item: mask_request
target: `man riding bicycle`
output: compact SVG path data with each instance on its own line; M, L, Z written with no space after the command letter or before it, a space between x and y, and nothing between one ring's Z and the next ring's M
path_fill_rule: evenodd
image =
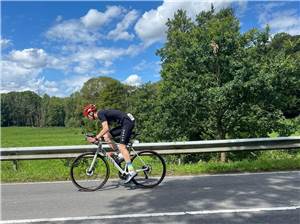
M135 123L135 119L131 114L127 114L121 111L112 109L106 110L99 110L98 112L96 107L93 103L88 105L83 108L83 115L90 120L94 120L99 119L102 125L102 129L99 133L95 138L91 137L87 139L91 144L98 140L102 138L107 142L108 142L110 146L113 150L117 150L117 146L112 143L112 138L116 136L121 136L119 147L120 152L123 156L128 168L129 173L124 183L129 183L137 174L132 165L129 153L126 146L129 142ZM110 130L110 125L115 121L118 125L117 127Z

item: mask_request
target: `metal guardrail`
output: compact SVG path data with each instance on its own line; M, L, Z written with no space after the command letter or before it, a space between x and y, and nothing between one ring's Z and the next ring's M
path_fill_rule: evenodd
M155 151L161 154L180 154L193 153L216 152L244 151L265 150L294 149L300 149L300 136L295 137L264 138L237 139L221 140L188 141L186 142L172 142L150 143L134 143L133 146L136 151L148 149ZM59 146L37 147L25 147L1 148L0 151L1 155L0 159L3 161L8 160L23 160L46 159L72 158L84 152L94 152L98 146L94 145L78 145L76 146ZM104 149L110 150L108 145L104 145Z

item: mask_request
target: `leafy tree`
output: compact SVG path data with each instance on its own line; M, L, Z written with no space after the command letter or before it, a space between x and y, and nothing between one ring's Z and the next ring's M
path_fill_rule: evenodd
M82 108L87 104L92 103L96 105L98 109L120 109L118 110L126 111L128 104L128 87L124 85L120 82L114 79L107 77L99 77L97 78L93 78L89 80L85 83L80 91L80 95L82 99L80 109L82 114ZM90 122L86 119L84 119L88 128L92 130L96 129L99 130L101 125L100 122L94 123L96 122Z
M193 79L197 77L196 70L186 65L191 57L190 55L196 53L191 50L191 33L194 26L191 19L187 18L185 11L179 10L173 20L168 20L167 24L168 28L167 36L167 40L164 47L158 51L158 55L161 56L162 64L162 69L161 73L162 81L159 95L159 113L161 118L157 122L156 135L162 140L170 140L193 139L192 136L198 134L194 132L193 127L197 126L195 117L197 108L198 108L197 97L198 97L192 89L195 89L194 85L195 83Z
M300 115L300 68L300 35L293 36L286 33L278 33L272 39L270 45L272 54L280 61L286 62L290 68L289 73L281 74L280 79L278 76L276 85L278 89L276 90L282 94L281 98L282 102L281 108L286 118L294 118Z
M82 117L82 109L84 105L83 100L79 92L74 92L76 93L71 94L71 96L66 98L65 101L65 114L66 112L65 125L68 127L77 127L80 125L80 121Z
M269 41L270 37L268 26L264 31L252 30L244 34L240 33L239 21L235 17L232 9L224 9L217 13L213 9L208 12L201 12L193 23L181 9L175 14L174 19L168 21L167 41L164 47L157 52L162 61L160 101L159 111L161 115L162 132L157 133L162 139L173 140L223 139L227 138L260 137L267 136L269 132L276 131L287 135L290 130L286 125L281 109L285 99L292 95L285 93L284 89L295 89L296 81L299 74L299 66L285 54L273 55Z
M9 126L11 123L10 112L9 112L10 110L9 105L8 94L1 94L1 124L2 128L4 126Z
M64 100L61 98L55 97L51 97L48 102L47 104L47 108L46 119L45 117L46 122L45 125L48 126L64 126L65 115L64 104Z
M117 80L107 77L100 77L98 78L93 78L87 81L82 88L80 92L85 104L92 103L96 104L98 108L107 109L116 109L125 110L126 108L128 95L125 86Z
M50 96L46 94L44 94L42 98L41 109L41 117L40 126L42 127L46 127L47 125L47 120L46 122L48 111L50 99Z
M6 126L38 126L40 121L41 98L38 95L31 91L27 91L23 92L12 92L5 94L1 94L1 114L2 116L1 121L1 125Z
M141 134L140 139L144 142L154 142L158 139L155 134L156 132L152 129L156 128L156 123L159 123L160 121L157 114L158 90L159 83L148 83L136 88L131 90L129 97L129 105L127 111L133 114L136 120L136 125L135 130Z

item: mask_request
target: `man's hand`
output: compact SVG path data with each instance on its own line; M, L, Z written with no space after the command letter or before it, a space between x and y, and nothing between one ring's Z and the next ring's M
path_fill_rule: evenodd
M96 138L92 137L87 137L87 141L91 143L94 143L96 140Z
M101 140L102 138L102 137L99 133L96 137L96 138Z

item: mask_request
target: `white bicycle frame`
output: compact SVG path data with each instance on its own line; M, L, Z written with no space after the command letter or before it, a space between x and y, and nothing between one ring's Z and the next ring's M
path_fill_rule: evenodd
M100 154L100 150L106 158L108 158L111 163L119 170L122 175L126 174L127 175L128 173L127 168L127 164L125 165L124 170L123 170L109 154L107 154L105 150L103 150L102 146L102 142L97 143L98 147L96 151L91 164L88 170L89 173L92 172L94 166L97 158L98 154ZM146 165L145 163L138 154L133 148L134 147L130 147L131 149L134 153L140 160L144 165L146 167ZM147 170L147 168L144 168L145 169L140 169L136 170L137 173L142 172Z

